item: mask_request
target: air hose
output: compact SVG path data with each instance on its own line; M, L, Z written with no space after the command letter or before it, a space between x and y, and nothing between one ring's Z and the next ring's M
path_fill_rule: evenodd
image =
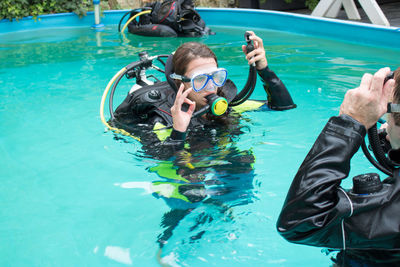
M380 144L380 142L377 130L377 123L368 130L368 135L369 143L376 160L373 158L368 149L364 140L362 144L362 149L365 155L370 162L378 169L384 173L390 176L392 176L395 169L393 164L388 160Z
M139 67L145 68L153 66L156 70L160 69L152 65L153 60L156 59L164 65L166 64L159 58L168 57L168 55L160 55L152 57L147 57L147 52L141 60L131 63L123 68L114 75L107 85L103 93L100 106L100 116L101 120L106 127L111 130L115 132L130 136L138 140L140 140L137 137L133 136L124 130L110 126L105 119L104 112L104 107L106 99L112 85L112 87L109 98L109 109L110 115L112 120L115 120L113 109L113 97L117 86L120 81L125 74L129 71Z
M364 140L362 144L362 149L365 155L370 162L378 169L391 177L395 174L397 164L392 161L387 157L386 158L385 152L382 147L378 133L377 126L376 122L368 131L368 138L371 149L376 159L373 158L368 149ZM384 84L390 79L394 79L394 72L392 71L385 77ZM388 103L388 107L387 111L390 113L393 112L391 107L392 107L391 103ZM380 120L377 121L380 122Z
M146 10L141 12L140 12L129 19L125 24L120 32L122 32L123 34L124 31L131 21L132 21L136 18L144 14L148 14L152 12L152 10ZM121 23L122 20L128 13L124 15L120 22ZM120 25L120 23L118 29L119 28L120 30Z
M244 87L235 97L229 104L229 106L237 106L241 104L247 100L250 97L254 90L256 85L257 78L257 74L255 64L253 63L249 68L249 73L248 78ZM247 43L246 48L246 52L248 53L254 50L254 45L253 45L251 40L250 39L251 34L247 31L245 34L245 39Z
M254 66L250 66L249 71L249 73L247 81L244 87L235 97L229 104L229 106L236 106L241 104L247 100L250 97L254 90L256 85L257 78L257 74L256 69Z
M392 175L392 172L384 167L377 161L374 159L368 150L366 144L364 140L361 146L363 152L367 158L371 163L372 165L384 173L390 176Z
M118 25L118 29L119 33L121 31L121 27L120 27L123 20L128 14L132 14L134 12L138 12L138 10L132 10L127 12L126 12L120 20Z
M101 100L100 109L100 117L103 124L109 129L115 132L115 133L119 133L124 135L129 136L139 141L141 139L132 135L126 131L122 129L116 128L109 125L105 119L104 114L104 105L106 98L108 94L109 89L116 79L122 77L125 72L126 74L127 68L125 67L118 72L114 76L109 82L104 92Z

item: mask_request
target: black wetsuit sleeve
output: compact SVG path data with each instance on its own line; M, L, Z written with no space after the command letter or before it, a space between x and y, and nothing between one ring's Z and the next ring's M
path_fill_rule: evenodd
M186 137L186 132L181 132L174 129L173 129L170 136L162 143L166 146L172 146L174 151L182 150L184 148L184 144Z
M400 204L400 183L397 178L392 184L385 183L384 190L378 193L366 195L357 195L343 189L340 185L342 180L348 176L350 169L350 160L358 150L366 134L366 130L364 126L352 118L346 115L342 115L330 119L319 136L300 167L292 183L277 222L277 230L284 238L291 242L309 245L343 249L399 249L400 237L399 233L400 217L392 214L398 214L398 208Z
M268 105L270 109L277 110L285 110L295 108L296 106L293 101L289 92L283 83L275 73L267 67L262 70L258 70L258 73L261 78L266 92L268 96Z
M184 142L184 141L186 138L186 132L181 132L174 129L173 129L170 136L170 139L176 141Z
M339 227L342 219L350 215L351 207L345 195L340 189L341 180L348 176L350 169L350 160L359 148L366 133L365 127L347 116L333 117L327 123L300 167L291 185L277 223L278 232L286 239L292 242L318 246L337 247L342 248L341 236Z
M172 129L170 136L163 141L162 141L156 137L156 134L148 135L150 134L142 135L141 139L145 149L147 153L154 156L158 158L166 159L174 155L178 151L183 150L186 137L186 132L182 132ZM150 125L154 125L158 122L164 125L167 123L159 116L155 116L148 122ZM151 140L151 142L146 142L146 140Z

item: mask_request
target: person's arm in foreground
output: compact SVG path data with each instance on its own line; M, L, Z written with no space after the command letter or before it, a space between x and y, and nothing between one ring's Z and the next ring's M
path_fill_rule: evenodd
M381 242L387 239L393 241L393 233L381 233L376 225L384 226L387 231L392 232L391 228L383 225L395 215L389 206L379 212L375 210L394 200L397 189L392 189L394 194L367 197L363 196L352 196L340 187L341 180L348 176L350 169L350 160L359 148L366 134L366 129L370 128L386 111L389 92L394 85L394 80L389 80L383 87L384 79L389 72L389 68L379 69L375 75L365 74L359 87L348 91L340 108L340 115L329 120L300 167L294 179L290 188L277 223L278 232L289 241L297 243L334 248L362 248L392 246L391 242ZM398 223L394 230L398 231ZM364 217L362 213L368 213Z
M263 43L262 39L256 35L251 31L247 31L251 34L249 38L253 41L254 45L254 50L248 53L246 51L246 45L241 46L243 51L246 55L246 59L248 60L249 65L255 63L258 73L261 78L266 92L268 96L268 105L270 109L277 110L285 110L295 108L296 106L293 101L289 92L283 83L275 73L269 68Z

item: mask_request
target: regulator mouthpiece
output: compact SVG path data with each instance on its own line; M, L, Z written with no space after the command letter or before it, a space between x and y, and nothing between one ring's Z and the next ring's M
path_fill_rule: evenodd
M225 113L228 107L228 101L223 97L218 96L215 94L211 94L207 96L206 95L207 102L208 100L208 105L210 106L210 110L213 115L219 116Z

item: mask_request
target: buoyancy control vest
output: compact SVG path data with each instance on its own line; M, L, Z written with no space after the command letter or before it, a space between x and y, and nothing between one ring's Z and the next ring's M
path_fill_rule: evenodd
M175 102L176 91L171 84L166 81L142 87L128 94L124 101L118 106L114 113L116 120L121 122L126 125L131 125L139 123L149 124L153 124L155 123L151 120L156 117L161 117L164 125L168 127L172 126L173 120L172 122L171 108ZM227 100L236 95L237 89L235 85L231 80L227 80L224 86L220 87L218 91L218 95L223 97L227 96Z
M152 117L158 116L162 118L168 126L172 125L172 117L170 113L170 110L174 103L176 93L174 89L170 86L168 82L159 82L152 85L145 86L130 93L125 99L117 108L115 111L115 116L118 121L123 121L123 123L129 125L139 123L147 123Z

